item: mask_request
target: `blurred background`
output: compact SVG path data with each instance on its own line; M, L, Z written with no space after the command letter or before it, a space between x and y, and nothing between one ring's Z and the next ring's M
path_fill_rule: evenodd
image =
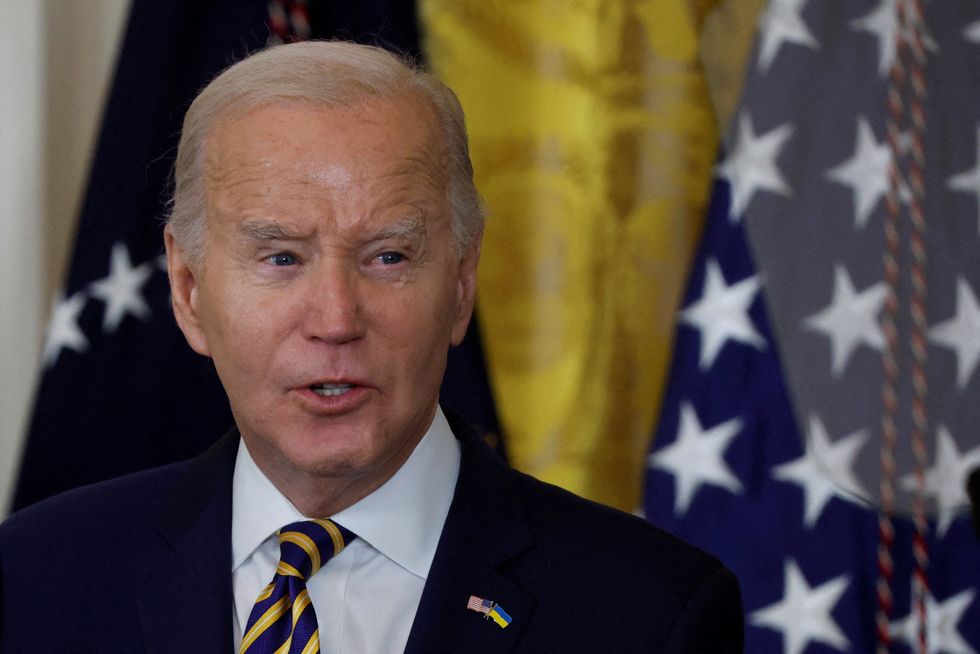
M457 92L466 111L477 183L489 209L475 319L464 345L451 354L442 401L462 412L518 468L600 502L636 513L718 555L742 579L748 652L980 651L980 554L965 483L980 463L980 303L980 8L974 0L375 0L347 3L328 0L46 0L37 4L1 0L0 290L0 516L72 487L197 454L229 427L231 417L212 368L188 350L170 315L161 240L173 156L184 110L198 89L228 64L271 42L340 37L387 47L422 61Z
M6 91L0 95L0 127L4 148L0 155L2 194L0 300L0 340L4 348L0 401L0 505L7 507L15 483L22 443L33 400L47 320L64 275L105 102L129 6L128 0L54 0L27 4L1 0L0 13L2 82Z

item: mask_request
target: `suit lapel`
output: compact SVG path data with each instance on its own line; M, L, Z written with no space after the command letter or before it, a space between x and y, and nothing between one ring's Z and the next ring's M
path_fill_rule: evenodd
M167 502L163 504L154 524L159 535L155 551L145 553L146 566L137 575L138 604L147 652L203 651L226 652L233 650L231 570L231 500L232 478L239 437L234 431L227 434L205 453L190 463L186 473Z
M461 424L447 412L453 430L460 440L462 453L460 473L453 500L423 593L406 649L406 654L452 651L483 652L509 652L514 648L532 615L535 599L508 578L506 572L507 563L532 545L532 538L512 471L466 426ZM497 602L513 619L506 629L466 607L471 595Z

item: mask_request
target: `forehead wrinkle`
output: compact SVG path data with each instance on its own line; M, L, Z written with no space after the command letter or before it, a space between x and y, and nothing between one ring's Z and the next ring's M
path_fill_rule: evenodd
M205 192L224 206L234 206L256 194L256 189L260 189L269 181L270 173L267 167L259 165L228 167L213 165L205 168ZM237 192L241 189L245 189L245 193Z
M208 190L219 191L225 191L233 189L239 186L259 182L262 180L263 176L261 169L255 171L248 175L242 175L242 168L231 169L223 168L219 166L208 166L204 173L205 185Z
M211 182L205 185L206 198L220 211L233 212L266 206L272 203L273 209L277 203L298 201L307 202L322 196L329 191L311 179L297 179L286 174L276 174L270 167L250 166L226 171L219 175L215 175ZM247 171L251 174L242 174Z
M425 179L428 183L435 187L441 187L445 185L446 169L442 162L432 155L427 147L427 151L405 157L401 166L396 170L396 174L416 176L420 176Z
M404 235L424 235L426 231L422 219L431 215L441 215L446 198L446 185L438 171L433 168L430 161L419 157L402 159L399 164L364 184L363 190L376 198L376 209L386 212L397 205L402 205L410 212L411 218L405 220L406 227L411 222L418 222L420 228L402 230Z
M239 185L253 183L264 183L271 179L278 179L285 183L299 184L308 183L313 180L296 179L294 170L298 166L293 162L280 163L276 165L276 161L265 158L255 161L243 160L239 158L231 158L230 162L208 161L204 171L205 180L211 185L222 185L227 189L234 188Z
M393 166L385 177L400 176L410 177L423 181L431 187L442 190L448 184L449 156L442 138L432 130L431 125L425 128L426 135L421 142L416 143L393 161Z

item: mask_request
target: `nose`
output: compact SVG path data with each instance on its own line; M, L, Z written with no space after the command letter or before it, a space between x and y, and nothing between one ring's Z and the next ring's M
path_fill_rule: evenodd
M322 261L310 271L312 283L308 285L303 326L304 336L309 339L335 344L347 343L358 339L363 336L364 324L362 313L362 301L355 270L341 261Z

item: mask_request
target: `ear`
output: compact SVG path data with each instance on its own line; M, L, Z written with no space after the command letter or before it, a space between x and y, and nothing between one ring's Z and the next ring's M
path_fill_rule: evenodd
M474 309L478 264L481 252L482 240L482 232L475 236L470 244L465 250L459 264L457 284L457 312L451 335L451 343L454 347L462 342Z
M171 226L167 225L164 231L168 273L171 291L173 309L176 320L188 343L193 350L205 356L211 356L205 333L201 325L198 307L198 275L190 266L186 254L173 237Z

